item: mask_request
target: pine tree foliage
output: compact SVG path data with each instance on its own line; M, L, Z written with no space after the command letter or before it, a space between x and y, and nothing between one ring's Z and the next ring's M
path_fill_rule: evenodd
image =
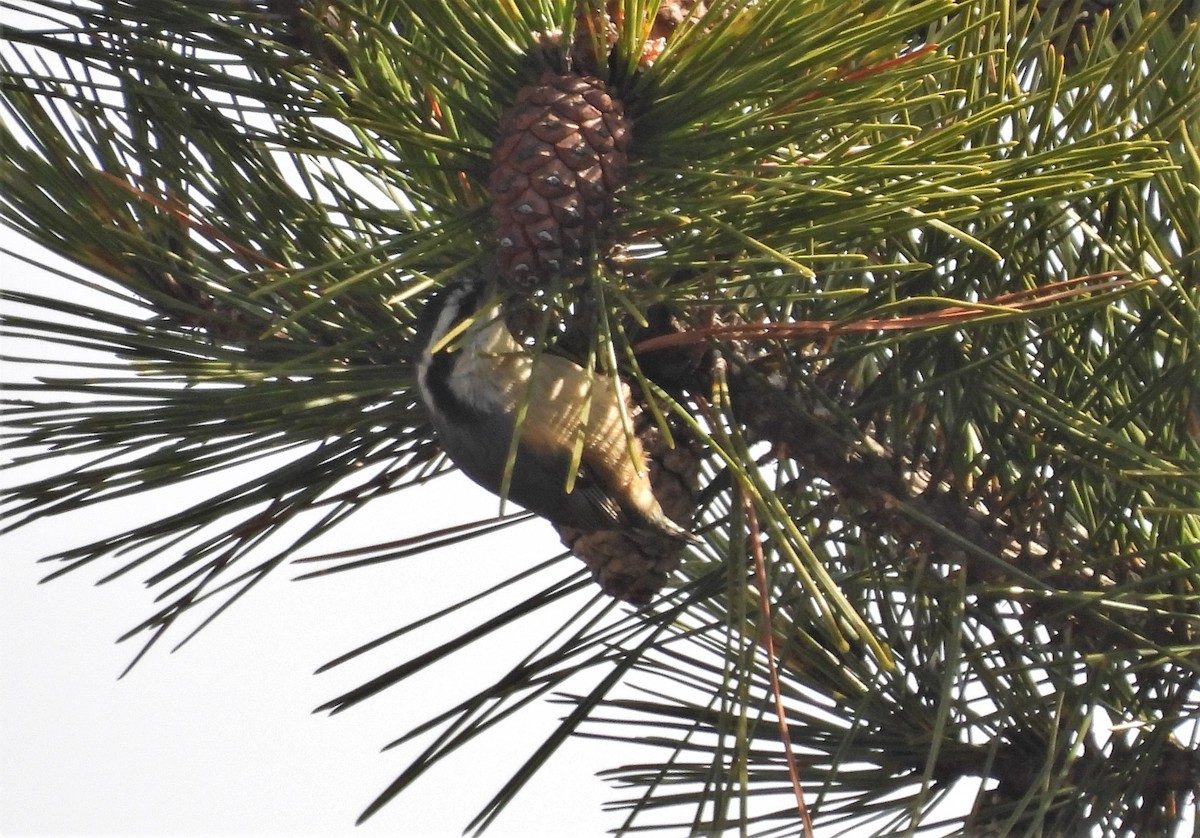
M549 286L537 303L560 321L585 316L590 355L656 396L703 453L697 547L656 602L634 611L597 594L573 558L530 564L542 591L514 602L512 582L483 590L453 579L454 602L342 657L397 655L400 662L324 707L336 713L468 651L472 642L567 599L581 606L490 686L399 736L427 747L366 811L385 805L441 758L540 700L564 702L564 717L471 824L484 829L569 735L629 740L629 764L611 770L620 829L795 834L802 828L795 787L818 829L871 823L882 834L970 830L976 834L1151 834L1193 817L1200 772L1196 639L1200 615L1200 33L1195 3L738 0L664 4L684 17L648 60L657 3L508 2L51 0L0 4L17 22L5 32L0 207L6 224L75 264L71 279L108 302L84 305L19 284L5 292L7 337L72 346L94 360L7 389L6 441L15 463L2 501L7 531L132 496L157 497L202 475L225 477L225 491L50 557L56 575L91 565L105 578L137 572L157 595L159 608L129 632L146 643L196 630L262 580L361 509L448 472L413 388L413 319L427 293L495 252L486 183L502 110L581 38L602 47L595 69L623 103L634 131L608 252L596 252L583 286ZM653 304L666 303L677 327L655 338L659 358L712 353L712 378L663 393L638 324ZM301 565L316 576L393 559L503 525ZM455 638L414 657L392 643L453 621ZM969 811L938 806L975 779ZM26 463L56 471L21 481Z

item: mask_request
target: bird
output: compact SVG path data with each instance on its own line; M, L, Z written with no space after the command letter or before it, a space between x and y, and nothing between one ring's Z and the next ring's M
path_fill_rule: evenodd
M696 542L695 536L666 515L652 491L646 455L637 437L629 433L621 417L622 401L629 405L629 388L615 376L589 371L569 359L545 352L536 355L519 345L508 328L494 282L482 271L453 280L429 299L417 322L415 362L418 391L444 453L473 481L557 525L584 531L619 530L664 537L681 542ZM514 435L520 434L506 491L504 481ZM574 454L582 435L582 451ZM518 427L518 413L525 410Z

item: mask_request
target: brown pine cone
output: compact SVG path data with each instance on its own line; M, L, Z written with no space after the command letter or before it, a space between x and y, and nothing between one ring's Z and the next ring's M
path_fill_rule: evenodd
M267 0L267 9L279 18L282 24L279 37L290 46L305 51L318 63L343 73L349 73L351 68L348 56L331 35L335 35L345 41L353 32L351 21L328 0Z
M564 544L585 562L603 591L612 597L637 605L647 604L666 583L669 575L679 566L685 546L679 540L657 535L617 530L586 532L566 527L556 527ZM669 448L659 428L645 412L635 416L636 433L643 446L649 463L651 484L656 497L667 516L684 525L692 520L696 509L699 478L700 450L682 428L672 428L676 448Z
M608 53L617 45L620 30L626 25L620 0L607 0L602 4L597 0L582 0L576 3L575 16L575 35L570 54L573 66L581 71L603 65L608 59ZM698 20L707 12L706 0L663 0L656 11L642 46L641 67L652 65L662 52L668 40L686 19ZM597 46L603 49L603 54L596 55Z
M620 101L609 94L603 81L592 76L546 74L536 84L522 88L500 119L500 135L494 147L489 181L501 276L514 288L526 293L582 264L582 255L590 238L598 236L614 208L614 194L624 183L632 126Z

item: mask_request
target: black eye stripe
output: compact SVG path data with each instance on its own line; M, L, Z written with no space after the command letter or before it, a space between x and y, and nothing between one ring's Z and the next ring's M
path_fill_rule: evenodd
M456 353L446 352L438 352L432 356L424 381L425 387L436 411L446 419L457 424L471 424L481 416L480 412L462 399L455 393L450 384Z
M423 358L429 348L458 324L475 314L488 295L488 284L479 276L471 275L443 287L428 300L418 318L416 342L416 358L420 386L430 403L429 407L448 421L466 424L478 421L480 414L476 408L459 397L449 384L460 350L448 351L444 349Z

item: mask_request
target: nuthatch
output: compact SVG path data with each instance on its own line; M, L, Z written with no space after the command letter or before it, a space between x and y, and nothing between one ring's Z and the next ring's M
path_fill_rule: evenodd
M500 304L480 310L492 297L492 285L479 276L449 284L426 304L417 333L417 379L419 391L444 451L465 474L490 491L501 494L513 435L520 431L506 497L555 524L587 531L632 529L680 540L695 540L691 534L666 516L652 492L646 457L637 438L626 433L618 399L628 400L628 387L613 376L593 373L565 358L547 353L535 357L517 344L504 321ZM578 459L578 472L568 492L569 470ZM446 338L457 326L474 317L460 334ZM583 445L578 458L573 455L582 428ZM517 417L523 403L527 406L518 430Z

